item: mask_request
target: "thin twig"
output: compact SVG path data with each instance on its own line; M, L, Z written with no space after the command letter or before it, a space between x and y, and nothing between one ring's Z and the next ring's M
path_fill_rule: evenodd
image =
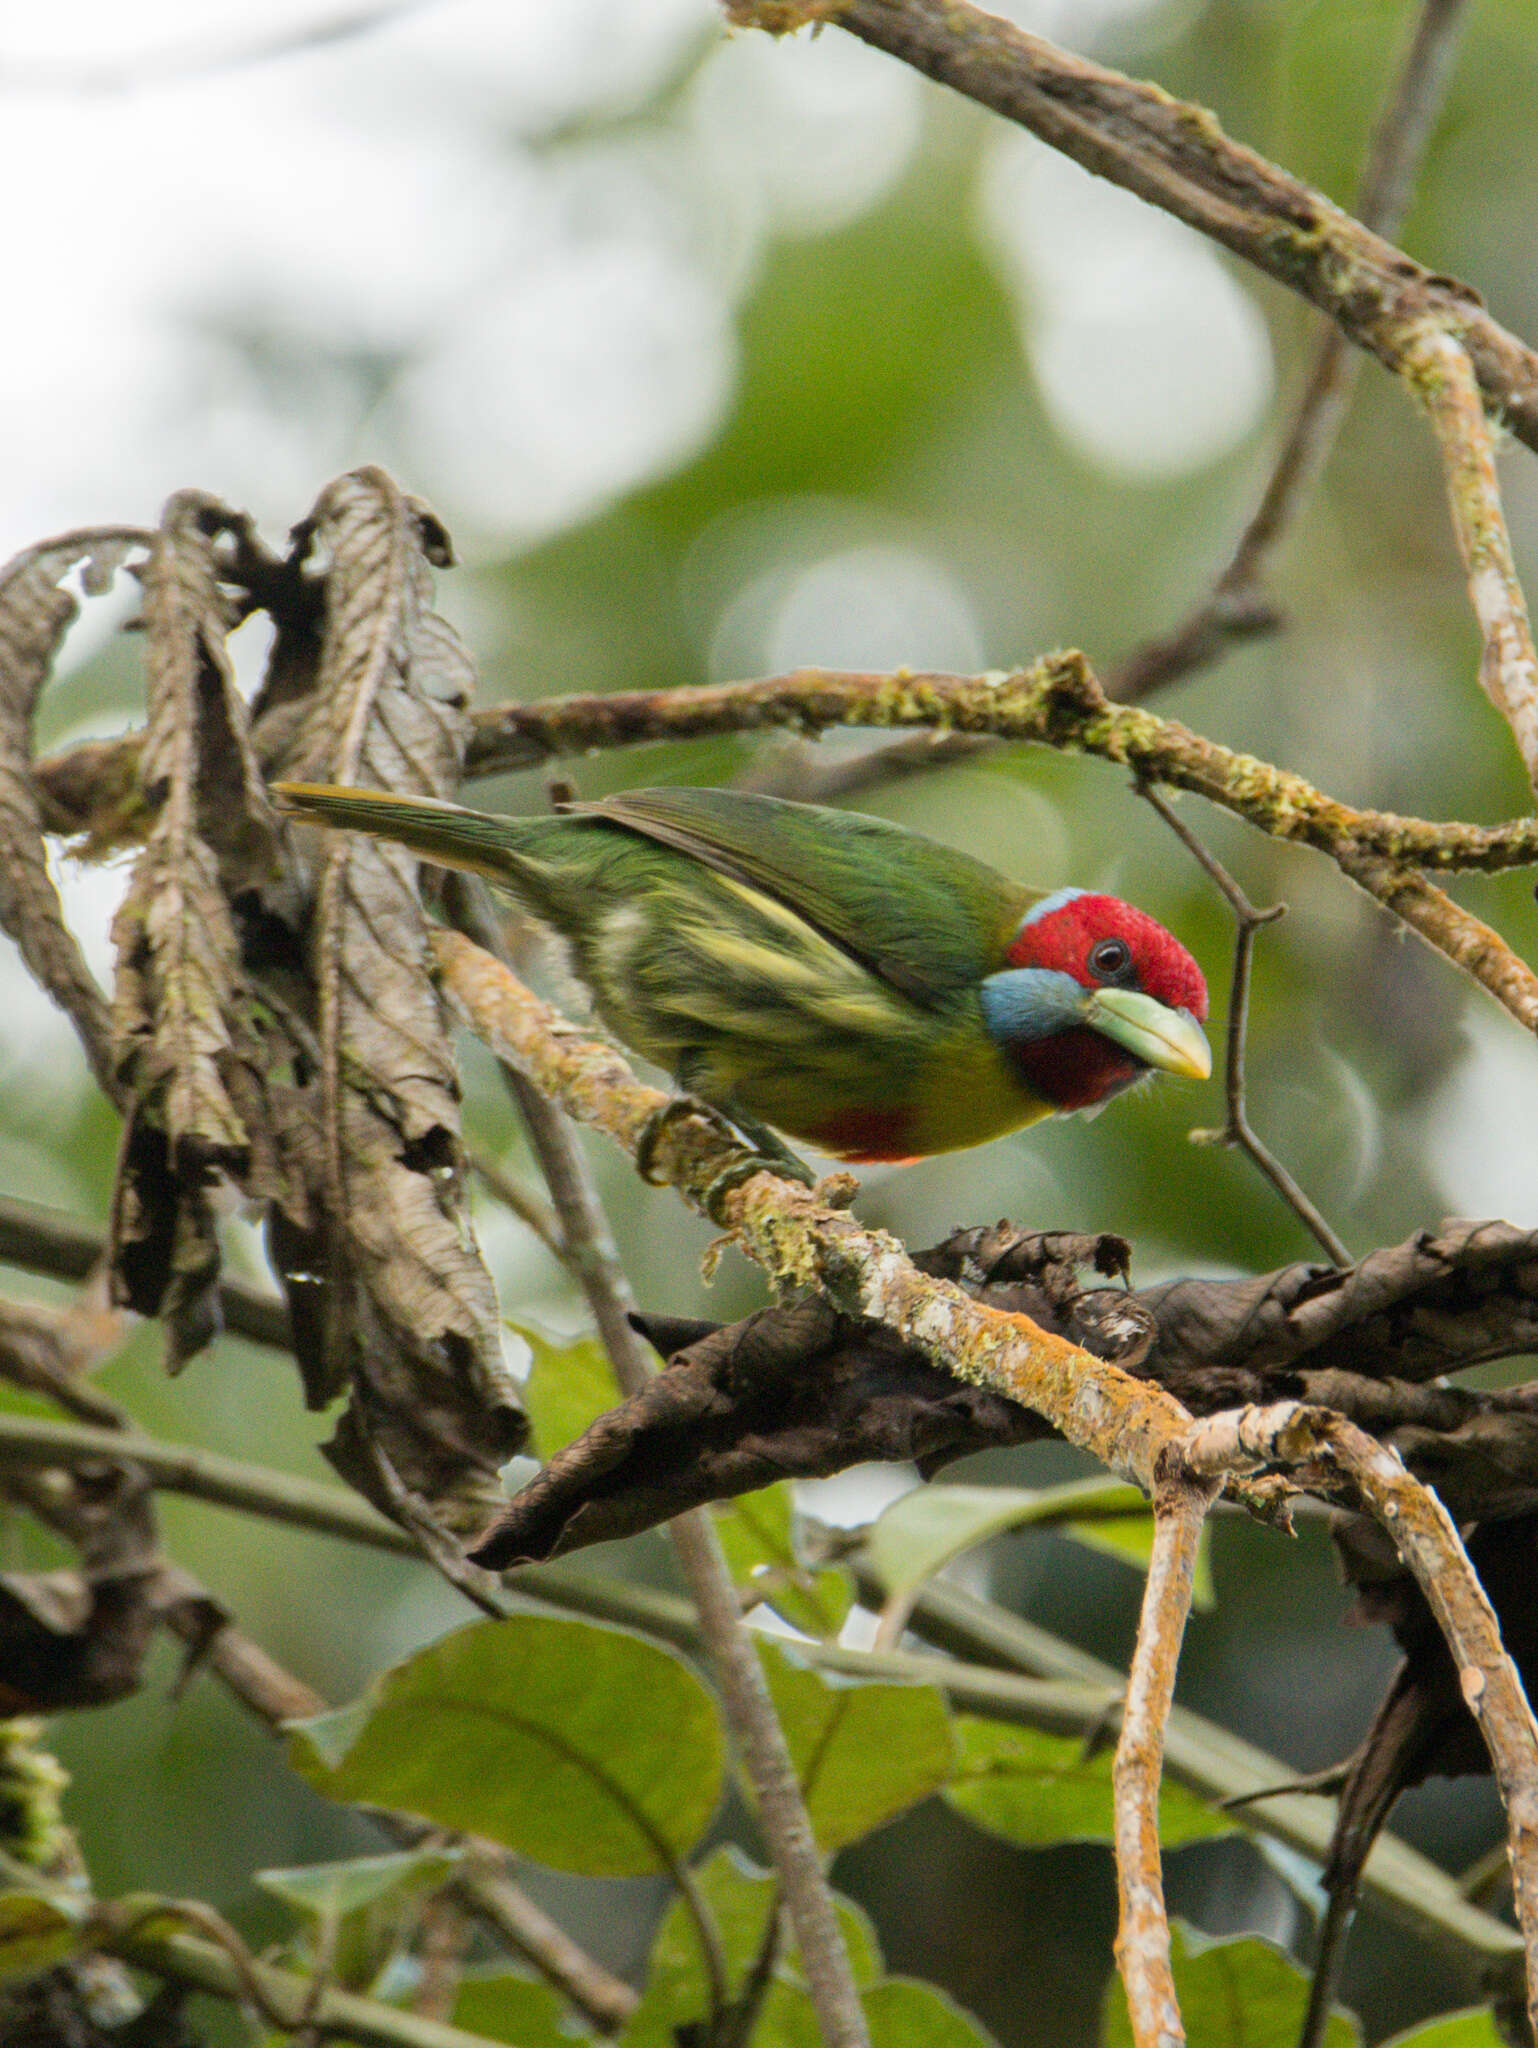
M1135 702L1214 657L1233 641L1273 629L1280 617L1264 593L1264 581L1276 548L1324 466L1344 419L1358 363L1340 327L1328 321L1319 333L1294 417L1255 511L1208 597L1171 634L1146 643L1110 669L1107 692L1119 701ZM1362 226L1392 237L1404 218L1413 182L1443 100L1468 0L1425 0L1370 142L1354 211Z
M1180 1648L1192 1601L1198 1548L1206 1513L1222 1484L1220 1478L1194 1482L1178 1477L1155 1490L1153 1543L1112 1773L1119 1918L1115 1954L1127 1996L1134 2048L1182 2048L1186 2038L1178 2006L1170 1959L1170 1935L1163 1894L1159 1832L1159 1789L1163 1766L1164 1732L1172 1704Z
M1498 933L1418 872L1378 853L1360 854L1346 848L1335 855L1340 871L1486 990L1528 1031L1538 1031L1538 976Z
M64 1306L0 1299L0 1379L46 1397L77 1419L110 1429L128 1426L128 1415L93 1384L90 1375L124 1341L132 1325L127 1313L108 1304L105 1269L98 1267L88 1281L81 1296Z
M808 1987L828 2048L869 2048L865 2017L799 1782L715 1529L704 1510L675 1517L668 1530L700 1617L701 1630L757 1802L764 1835L781 1884L806 1971ZM650 1353L628 1318L635 1303L608 1224L569 1122L513 1061L503 1060L549 1185L569 1257L622 1390L630 1395L643 1389L651 1373ZM448 898L462 921L501 951L500 933L469 892L460 890ZM707 1940L706 1953L716 2020L725 2012L730 1988L718 1953L713 1969ZM696 1921L705 1936L709 1915Z
M162 1442L134 1431L16 1414L0 1414L0 1468L106 1461L136 1464L160 1488L297 1527L409 1556L421 1554L410 1532L384 1519L357 1496L338 1487L257 1467L204 1450Z
M1311 1490L1338 1491L1364 1506L1389 1536L1423 1592L1446 1641L1458 1673L1460 1691L1485 1740L1506 1814L1515 1906L1527 1958L1529 2020L1538 2026L1538 1728L1514 1664L1501 1641L1498 1622L1449 1515L1433 1491L1409 1474L1398 1454L1330 1411L1288 1401L1266 1408L1231 1411L1194 1425L1182 1452L1191 1472L1214 1477L1263 1464L1290 1467Z
M1530 781L1538 791L1538 657L1501 502L1494 456L1494 442L1468 353L1452 335L1430 327L1405 350L1405 376L1425 406L1440 445L1453 524L1467 573L1469 593L1482 638L1480 681L1487 695L1510 727Z
M288 1971L251 1959L240 1965L226 1945L181 1934L155 1932L142 1926L124 1934L105 1930L98 1945L141 1970L236 2003L247 1998L271 2016L278 2032L291 2033L301 2022L309 1981ZM367 1997L332 1989L321 1998L315 2017L324 2033L370 2048L486 2048L485 2038L441 2022L429 2020ZM151 1922L176 1909L177 1901L152 1901L145 1916Z
M477 1156L472 1161L473 1170L496 1200L520 1219L558 1261L565 1261L567 1254L558 1219L549 1204L499 1166L483 1157Z
M360 1454L368 1459L372 1478L403 1528L413 1537L416 1551L449 1584L490 1619L504 1619L508 1611L496 1596L497 1579L470 1562L453 1536L439 1523L429 1509L400 1478L374 1431L359 1432Z
M513 1951L521 1955L602 2033L615 2033L626 2023L639 2001L637 1993L594 1959L515 1882L489 1858L486 1868L467 1871L452 1887L475 1914L489 1923Z
M240 1999L268 2026L285 2033L310 2027L327 1988L313 1980L295 1980L301 1996L297 2013L285 2009L287 2001L274 1997L269 1980L235 1928L211 1906L193 1899L133 1897L97 1908L94 1925L88 1930L95 1944L119 1954L132 1949L135 1937L154 1924L164 1923L194 1929L225 1956L234 1974Z
M1231 979L1225 1053L1226 1123L1217 1131L1192 1132L1192 1140L1234 1147L1246 1155L1322 1246L1334 1264L1344 1268L1352 1263L1350 1252L1303 1189L1254 1131L1247 1114L1246 1067L1249 998L1254 945L1258 931L1286 914L1284 903L1258 910L1232 876L1159 793L1144 782L1136 790L1184 844L1229 904L1236 921L1235 955Z

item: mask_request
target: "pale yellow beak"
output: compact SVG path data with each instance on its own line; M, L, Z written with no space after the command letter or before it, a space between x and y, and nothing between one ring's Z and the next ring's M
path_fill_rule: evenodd
M1140 992L1109 987L1092 992L1084 1008L1085 1023L1117 1043L1151 1068L1198 1080L1209 1078L1212 1067L1211 1049L1203 1028L1188 1009L1173 1009Z

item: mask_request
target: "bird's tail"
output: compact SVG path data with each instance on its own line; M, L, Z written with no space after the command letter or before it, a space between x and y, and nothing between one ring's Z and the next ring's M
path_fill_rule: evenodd
M279 782L271 790L281 809L291 815L335 827L351 828L399 843L433 863L478 874L514 893L538 913L549 915L538 879L543 864L522 841L539 837L539 825L550 823L483 813L436 798L333 786Z

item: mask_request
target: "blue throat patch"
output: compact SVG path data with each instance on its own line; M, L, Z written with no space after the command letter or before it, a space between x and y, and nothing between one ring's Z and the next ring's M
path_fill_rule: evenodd
M980 986L979 997L986 1029L995 1040L1006 1044L1045 1038L1083 1023L1083 1007L1088 991L1069 974L1053 969L1033 967L1005 969L987 977ZM1039 916L1055 899L1049 898L1030 915ZM1060 892L1064 898L1085 893L1077 890Z

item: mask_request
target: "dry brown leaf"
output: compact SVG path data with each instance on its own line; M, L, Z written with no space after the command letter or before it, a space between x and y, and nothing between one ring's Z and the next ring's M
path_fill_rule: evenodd
M134 529L108 527L71 532L27 550L0 571L0 839L7 856L0 864L0 922L18 945L29 968L71 1018L99 1084L115 1096L107 1003L66 924L45 853L43 816L31 774L34 710L64 635L78 613L78 599L59 585L74 568L83 564L85 588L94 594L104 589L130 553L149 546L153 537Z
M211 1199L221 1182L253 1194L297 1200L272 1139L263 1095L273 1061L264 1012L247 982L232 899L254 896L279 873L282 854L276 823L251 751L245 708L235 688L224 637L238 616L221 585L220 543L244 535L245 520L199 492L173 496L143 573L148 722L139 772L155 819L114 926L118 968L112 1018L118 1078L129 1110L114 1206L114 1261L122 1298L138 1311L166 1317L174 1364L216 1333L219 1256Z
M468 1223L457 1075L428 951L414 858L399 848L357 836L307 836L316 874L312 938L326 1153L326 1229L274 1234L314 1397L351 1383L355 1400L330 1451L347 1478L378 1499L377 1455L384 1455L406 1486L459 1528L477 1527L498 1495L495 1473L524 1436L522 1414L504 1360L495 1293ZM356 783L438 796L455 791L467 737L475 670L457 634L431 610L430 564L450 559L442 527L380 471L369 468L330 485L297 537L326 578L316 688L294 731L285 771L299 779ZM280 709L292 719L293 676L286 677Z

